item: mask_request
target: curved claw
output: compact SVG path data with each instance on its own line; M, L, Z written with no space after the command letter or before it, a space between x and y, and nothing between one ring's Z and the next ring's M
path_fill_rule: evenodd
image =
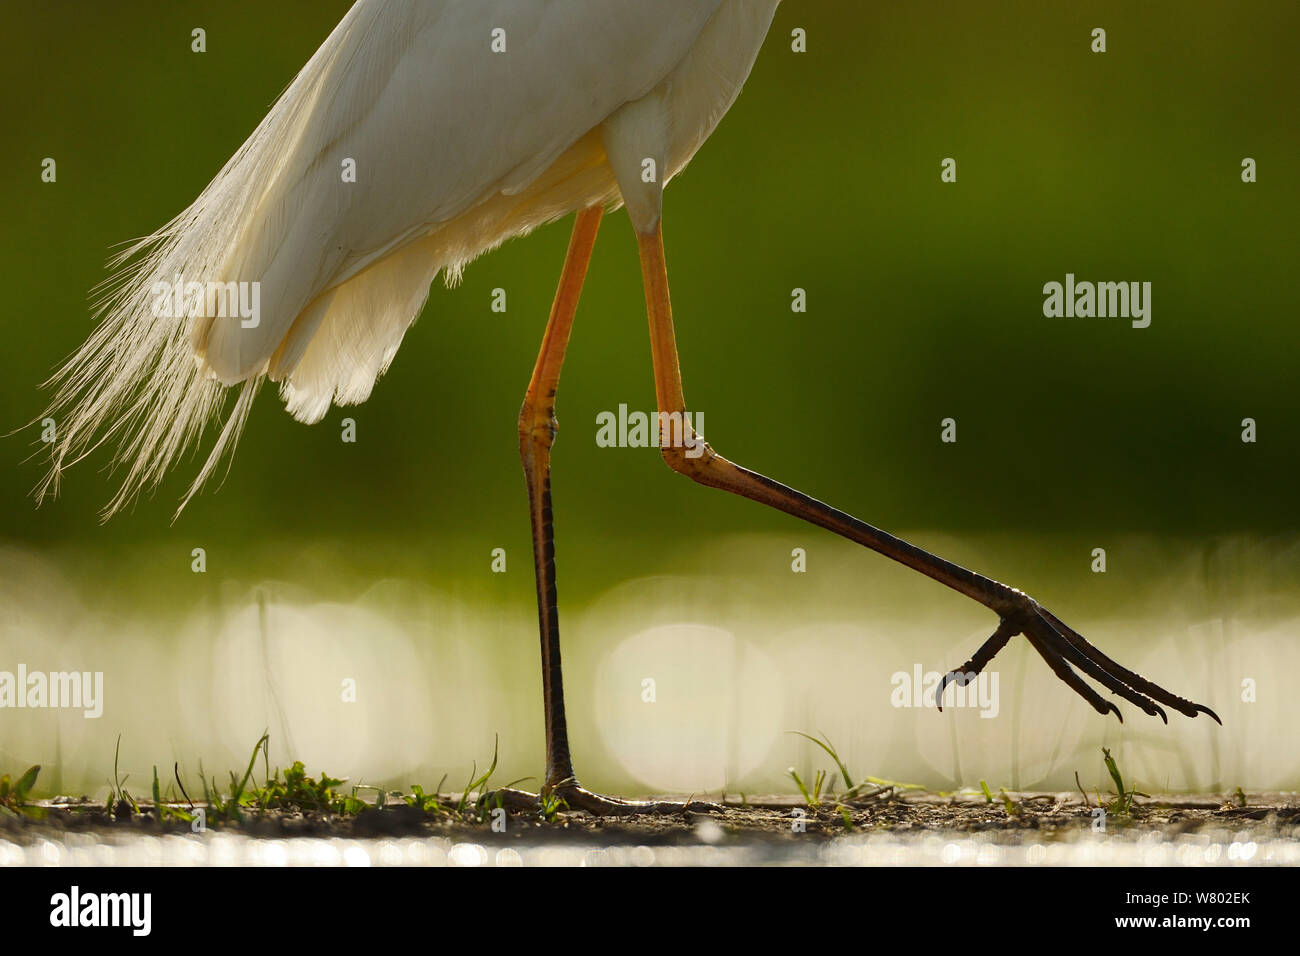
M1138 706L1148 715L1159 716L1167 725L1168 719L1164 710L1147 697L1125 684L1114 679L1097 663L1089 657L1063 633L1052 625L1041 613L1030 626L1048 645L1068 661L1115 693Z
M947 684L958 679L960 687L969 684L1010 640L1018 632L1016 626L1004 617L995 631L965 664L958 671L950 671L944 675L936 691L935 699L939 711L943 710L942 697Z
M1117 663L1091 644L1085 638L1046 609L1039 608L1039 615L1113 680L1152 700L1153 706L1156 700L1189 717L1194 717L1199 713L1205 713L1222 726L1222 722L1212 709L1174 694L1155 684ZM1098 678L1110 688L1115 689L1111 682Z
M1196 704L1194 705L1199 713L1205 713L1221 726L1223 725L1223 722L1213 710L1203 705Z
M1168 716L1160 704L1164 704L1191 718L1203 712L1222 726L1222 721L1213 710L1172 693L1118 664L1057 618L1025 595L1019 594L1024 606L1016 611L1004 613L996 631L960 670L945 673L936 692L937 709L942 710L942 695L947 685L954 680L961 686L968 684L1016 634L1022 634L1058 677L1102 715L1113 712L1122 723L1124 715L1115 704L1104 699L1075 672L1073 665L1115 694L1138 706L1148 715L1159 716L1167 725Z

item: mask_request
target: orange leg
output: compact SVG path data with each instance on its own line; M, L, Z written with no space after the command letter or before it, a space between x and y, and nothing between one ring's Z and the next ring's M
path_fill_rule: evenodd
M564 706L558 620L554 538L550 477L550 453L558 428L554 413L556 392L570 332L604 210L600 206L583 209L577 216L561 277L535 367L519 417L519 446L527 485L530 510L539 613L547 753L545 785L549 788L573 776Z
M563 689L558 612L550 466L551 450L558 428L554 412L557 387L572 324L603 213L602 207L590 207L578 213L552 310L536 364L519 417L519 443L529 497L539 613L547 758L543 791L556 793L569 807L601 815L680 812L686 809L704 811L717 809L704 803L640 802L607 797L583 789L576 780L568 738ZM519 810L538 806L537 795L503 788L488 797Z

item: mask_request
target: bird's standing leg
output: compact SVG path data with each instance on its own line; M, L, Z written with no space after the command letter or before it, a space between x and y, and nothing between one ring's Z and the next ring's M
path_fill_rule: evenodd
M700 483L746 497L827 529L931 577L994 611L1001 618L997 630L961 669L946 675L935 696L938 701L950 679L967 684L1015 634L1023 634L1059 677L1100 713L1114 712L1122 721L1122 713L1081 679L1071 665L1151 715L1167 720L1162 703L1190 717L1202 711L1221 723L1212 710L1166 691L1113 661L1026 594L932 554L778 482L737 465L716 454L692 429L687 418L673 323L661 226L658 221L650 231L637 231L649 321L663 457L672 468ZM663 432L680 422L679 440Z
M519 446L528 491L538 603L547 754L544 786L550 788L573 776L564 705L559 635L550 467L550 452L559 426L554 415L556 391L576 310L604 210L600 206L584 209L578 214L545 333L519 417Z
M559 634L550 466L551 449L559 426L554 414L556 391L575 313L604 209L595 205L578 213L555 298L538 357L519 417L519 444L529 498L538 604L545 718L546 766L543 791L560 796L569 807L603 815L679 812L685 809L714 809L704 804L626 801L593 793L578 785L571 758L565 712ZM521 791L504 789L489 795L489 799L519 809L537 807L538 796Z

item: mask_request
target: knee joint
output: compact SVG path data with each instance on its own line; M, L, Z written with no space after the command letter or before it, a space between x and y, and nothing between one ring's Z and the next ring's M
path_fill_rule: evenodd
M690 442L668 444L661 447L661 454L665 462L671 469L696 481L703 482L711 472L713 464L718 457L705 440L693 434Z
M548 449L553 445L558 429L558 423L552 411L543 409L526 400L521 410L518 422L519 441L521 449L543 447Z

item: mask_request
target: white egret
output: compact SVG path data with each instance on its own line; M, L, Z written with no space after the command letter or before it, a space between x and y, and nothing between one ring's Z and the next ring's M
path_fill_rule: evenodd
M227 388L238 392L208 458L181 503L182 508L233 446L261 383L276 382L288 411L302 422L318 422L330 406L363 402L392 359L439 273L455 277L471 259L509 239L573 212L577 216L557 292L519 420L519 439L530 504L538 596L547 750L544 790L595 813L675 809L678 804L628 802L591 793L579 786L570 755L562 688L550 482L556 387L588 263L604 211L624 205L635 229L643 273L661 430L674 412L689 430L674 334L661 225L663 187L688 163L736 99L764 40L780 0L358 0L210 186L176 219L123 253L96 332L58 373L51 414L61 422L50 472L38 495L56 489L62 470L108 439L116 444L126 479L106 510L109 515L159 479L225 405ZM1022 633L1063 680L1101 713L1120 711L1081 679L1074 667L1150 714L1165 717L1161 703L1189 716L1210 710L1176 696L1115 663L1026 595L931 554L716 454L698 435L663 436L662 456L673 469L701 483L749 498L835 532L927 575L986 606L1001 619L994 634L952 679L969 680L1014 636ZM254 288L255 315L233 308L229 296ZM174 300L188 305L179 316L165 306Z

